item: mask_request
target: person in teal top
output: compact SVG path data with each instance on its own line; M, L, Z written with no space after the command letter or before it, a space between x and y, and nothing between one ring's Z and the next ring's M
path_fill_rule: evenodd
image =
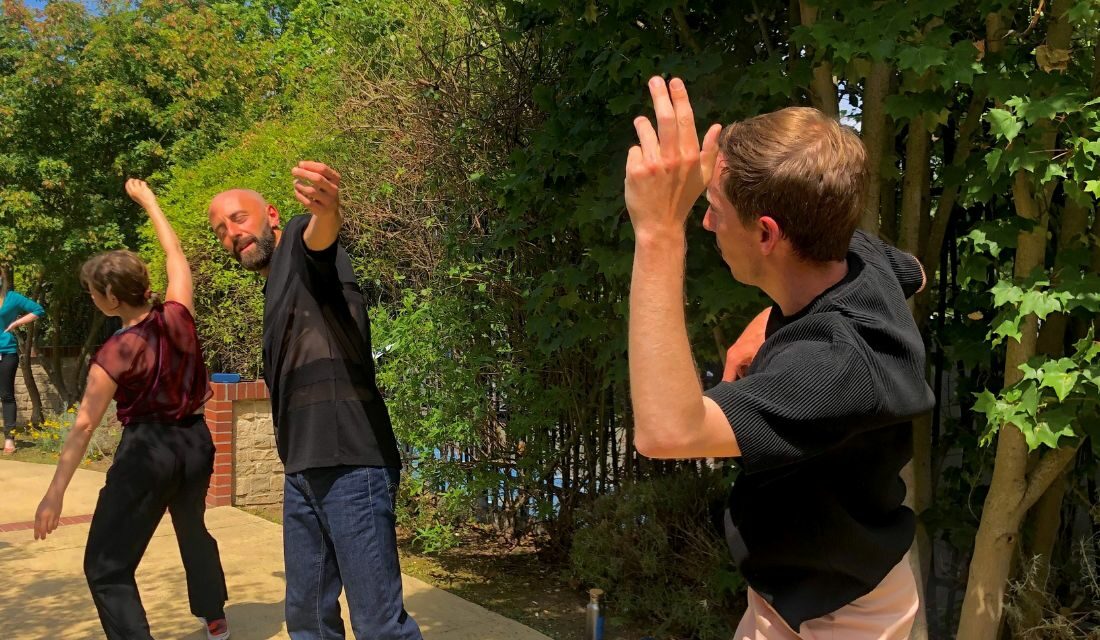
M2 407L5 443L3 453L8 455L14 452L15 447L13 430L16 424L17 408L15 397L15 378L18 367L18 345L14 331L19 327L33 322L44 315L44 309L37 303L16 292L8 290L8 284L0 274L0 327L6 327L0 335L0 403Z

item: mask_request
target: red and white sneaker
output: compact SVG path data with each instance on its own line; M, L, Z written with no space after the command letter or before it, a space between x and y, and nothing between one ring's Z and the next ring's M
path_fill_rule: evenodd
M227 640L230 636L229 626L225 618L210 621L203 620L206 630L208 640Z

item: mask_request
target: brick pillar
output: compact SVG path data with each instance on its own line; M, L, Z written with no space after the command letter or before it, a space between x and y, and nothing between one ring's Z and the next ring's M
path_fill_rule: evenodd
M239 400L258 400L270 397L264 380L236 383L211 383L213 395L205 407L205 417L216 449L213 473L205 504L212 507L230 506L233 500L234 472L234 403Z
M206 500L207 507L231 506L233 485L233 402L235 398L235 384L212 383L213 396L205 405L205 417L216 450L213 473Z

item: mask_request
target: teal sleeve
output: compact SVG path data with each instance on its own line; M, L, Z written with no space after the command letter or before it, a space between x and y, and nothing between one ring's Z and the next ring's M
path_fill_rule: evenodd
M18 304L18 308L22 315L28 314L33 314L41 318L45 315L44 308L36 302L25 297L20 294L13 293L12 295L17 296L16 301Z

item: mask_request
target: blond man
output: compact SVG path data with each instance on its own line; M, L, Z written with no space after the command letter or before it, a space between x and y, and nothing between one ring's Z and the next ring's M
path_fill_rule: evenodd
M654 78L650 82L658 128L643 116L634 121L640 143L629 150L624 195L636 237L630 306L629 353L636 447L641 454L657 458L735 457L743 470L730 494L724 525L731 553L750 586L747 611L735 635L736 640L825 639L870 640L907 638L918 607L918 590L905 556L914 536L914 514L901 504L906 490L898 474L911 457L911 419L931 409L935 400L924 379L924 346L905 301L924 286L924 273L917 259L857 230L865 200L866 153L857 135L812 108L790 108L707 131L701 149L684 82ZM684 310L686 223L695 202L705 192L709 205L704 220L735 280L762 289L775 303L755 320L727 356L726 381L703 393L691 355Z

